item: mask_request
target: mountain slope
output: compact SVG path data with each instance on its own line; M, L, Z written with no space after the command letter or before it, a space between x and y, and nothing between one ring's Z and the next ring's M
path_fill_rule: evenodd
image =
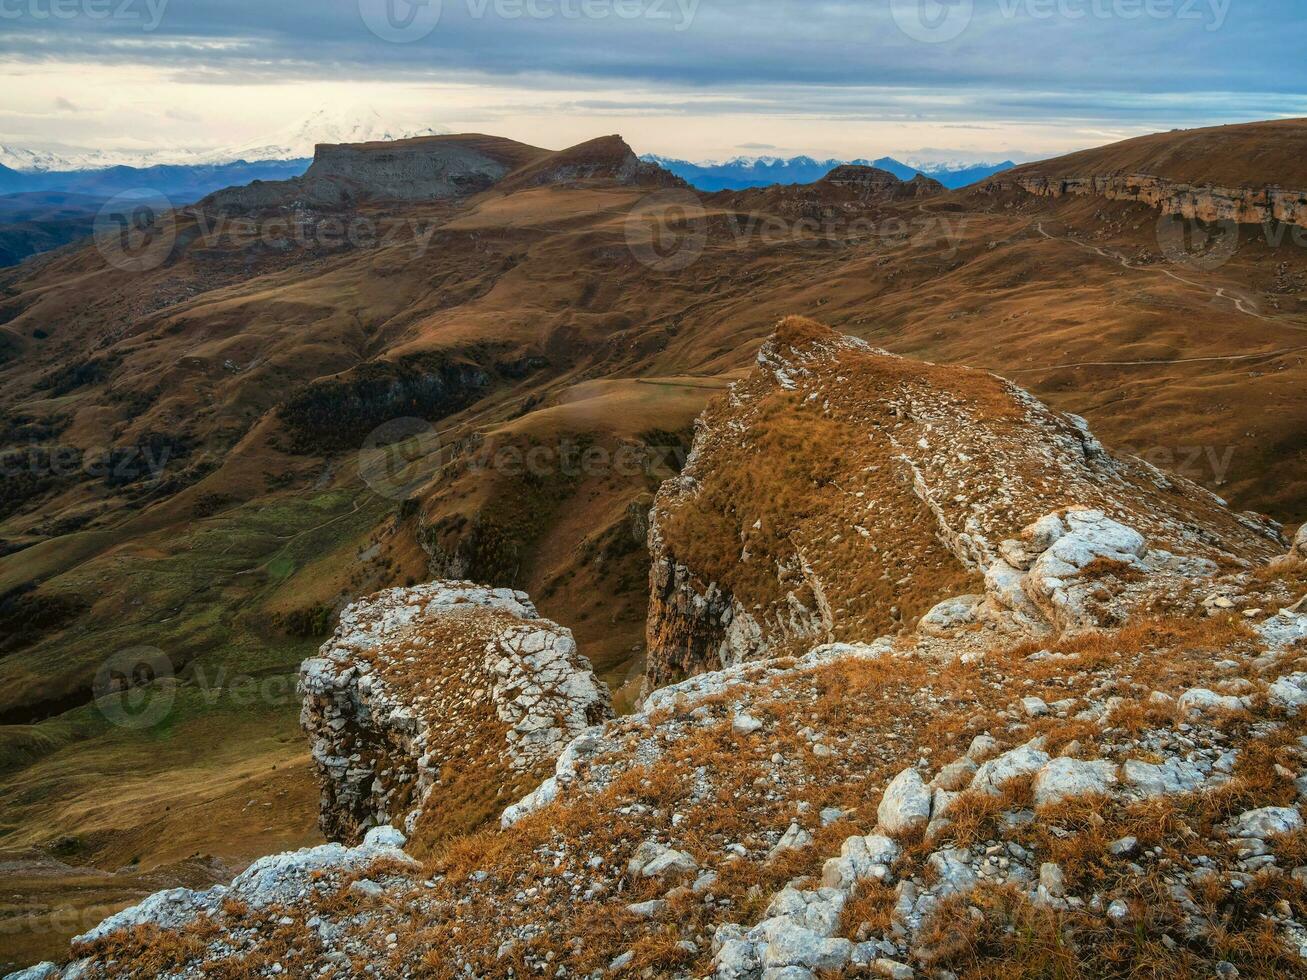
M1029 597L1008 592L1030 566L1014 539L1039 518L1073 505L1095 509L1144 533L1159 556L1162 548L1231 568L1267 559L1285 544L1271 526L1252 516L1231 515L1209 492L1137 460L1111 456L1089 435L1083 419L1051 412L1023 391L992 375L907 361L793 317L760 349L757 371L701 415L690 462L658 495L651 520L652 588L649 623L647 683L654 689L686 677L827 642L867 642L915 621L951 595L993 592L999 605L1012 605L1034 637L1066 622L1127 616L1124 609L1091 613L1064 582L1057 597L1028 582ZM1151 570L1154 590L1163 574L1160 564ZM958 611L975 623L977 610Z

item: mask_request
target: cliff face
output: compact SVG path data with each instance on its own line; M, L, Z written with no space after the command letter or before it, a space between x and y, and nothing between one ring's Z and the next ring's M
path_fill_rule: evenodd
M303 179L309 182L324 179L343 179L356 182L375 196L398 200L428 200L471 194L487 189L512 170L511 162L494 157L474 147L455 143L433 144L422 141L403 141L379 146L363 145L324 145L317 148L314 161Z
M1276 222L1307 228L1307 190L1294 190L1275 186L1257 187L1229 187L1183 183L1144 174L1133 174L1058 178L1049 176L1008 173L985 182L980 188L990 192L1017 188L1040 197L1093 196L1114 200L1137 202L1167 214L1208 222L1231 221L1243 224Z
M525 594L487 589L465 583L441 582L385 592L346 608L334 637L301 668L302 725L310 738L322 788L320 824L327 838L355 844L370 827L393 823L428 840L475 824L483 803L551 765L565 744L582 730L612 715L608 691L594 676L588 661L577 653L570 631L539 617Z
M629 186L684 187L684 182L656 164L642 162L619 136L603 137L554 153L509 140L476 135L429 137L386 143L319 145L313 163L303 176L287 181L255 183L216 192L198 206L219 210L247 211L281 207L345 208L370 199L397 201L434 201L465 197L497 187L507 192L526 188L598 179Z
M990 374L907 361L805 321L788 321L760 351L757 370L701 416L693 451L681 476L665 484L655 500L649 541L652 557L647 683L651 687L817 642L863 642L910 625L919 618L983 620L1032 635L1092 626L1124 616L1129 587L1096 600L1096 583L1067 584L1099 558L1098 572L1139 562L1156 580L1264 559L1283 546L1276 528L1250 515L1235 515L1205 489L1164 474L1140 460L1108 454L1078 418L1054 413L1021 389ZM935 606L958 595L951 612ZM1073 556L1074 569L1056 556Z

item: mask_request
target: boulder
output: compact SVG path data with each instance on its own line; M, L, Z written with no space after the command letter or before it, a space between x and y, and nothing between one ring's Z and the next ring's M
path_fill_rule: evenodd
M869 880L892 881L891 867L901 854L900 846L888 837L880 835L858 836L847 838L841 847L840 856L827 861L823 868L822 886L841 889L850 889L857 883Z
M1247 708L1247 700L1229 695L1220 695L1210 690L1202 688L1194 688L1183 693L1178 700L1178 708L1189 720L1196 720L1206 715L1224 712L1238 712Z
M1173 756L1160 765L1134 760L1127 760L1122 767L1124 782L1145 798L1152 798L1196 791L1205 784L1205 775L1190 762Z
M976 876L969 863L969 852L963 849L946 849L932 853L927 862L937 875L938 881L932 890L941 897L968 892L974 888L976 883Z
M1085 761L1068 758L1058 758L1045 765L1036 775L1033 787L1036 806L1041 806L1083 796L1107 794L1119 783L1114 763L1103 761Z
M1267 693L1271 704L1284 710L1295 717L1307 703L1307 673L1296 673L1279 679L1270 686Z
M932 794L915 768L908 768L899 773L887 788L879 805L877 813L880 826L888 835L897 837L925 828L931 817Z
M970 784L971 789L990 795L1000 795L1004 786L1011 780L1036 773L1051 761L1050 755L1042 749L1042 740L1038 739L1002 754L980 766Z

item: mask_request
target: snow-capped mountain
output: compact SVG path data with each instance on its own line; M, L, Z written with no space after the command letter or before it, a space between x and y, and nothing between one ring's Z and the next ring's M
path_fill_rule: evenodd
M385 141L448 133L446 129L424 125L407 125L385 120L373 107L346 107L339 109L322 109L280 131L235 145L212 148L180 148L164 150L148 148L96 149L79 147L53 146L35 149L0 143L0 165L23 173L44 173L98 170L122 166L138 168L161 166L210 166L242 162L298 160L312 158L316 144Z

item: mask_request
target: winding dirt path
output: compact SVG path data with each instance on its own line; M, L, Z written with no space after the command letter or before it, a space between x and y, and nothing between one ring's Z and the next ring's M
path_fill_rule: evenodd
M1128 259L1118 253L1068 237L1052 235L1044 229L1041 222L1035 222L1036 230L1047 239L1066 242L1087 251L1091 251L1118 264L1127 270L1161 274L1181 283L1200 289L1213 295L1214 297L1231 301L1239 312L1265 321L1278 322L1277 318L1260 313L1244 299L1229 293L1224 287L1214 287L1179 275L1168 269L1137 266L1130 263Z

